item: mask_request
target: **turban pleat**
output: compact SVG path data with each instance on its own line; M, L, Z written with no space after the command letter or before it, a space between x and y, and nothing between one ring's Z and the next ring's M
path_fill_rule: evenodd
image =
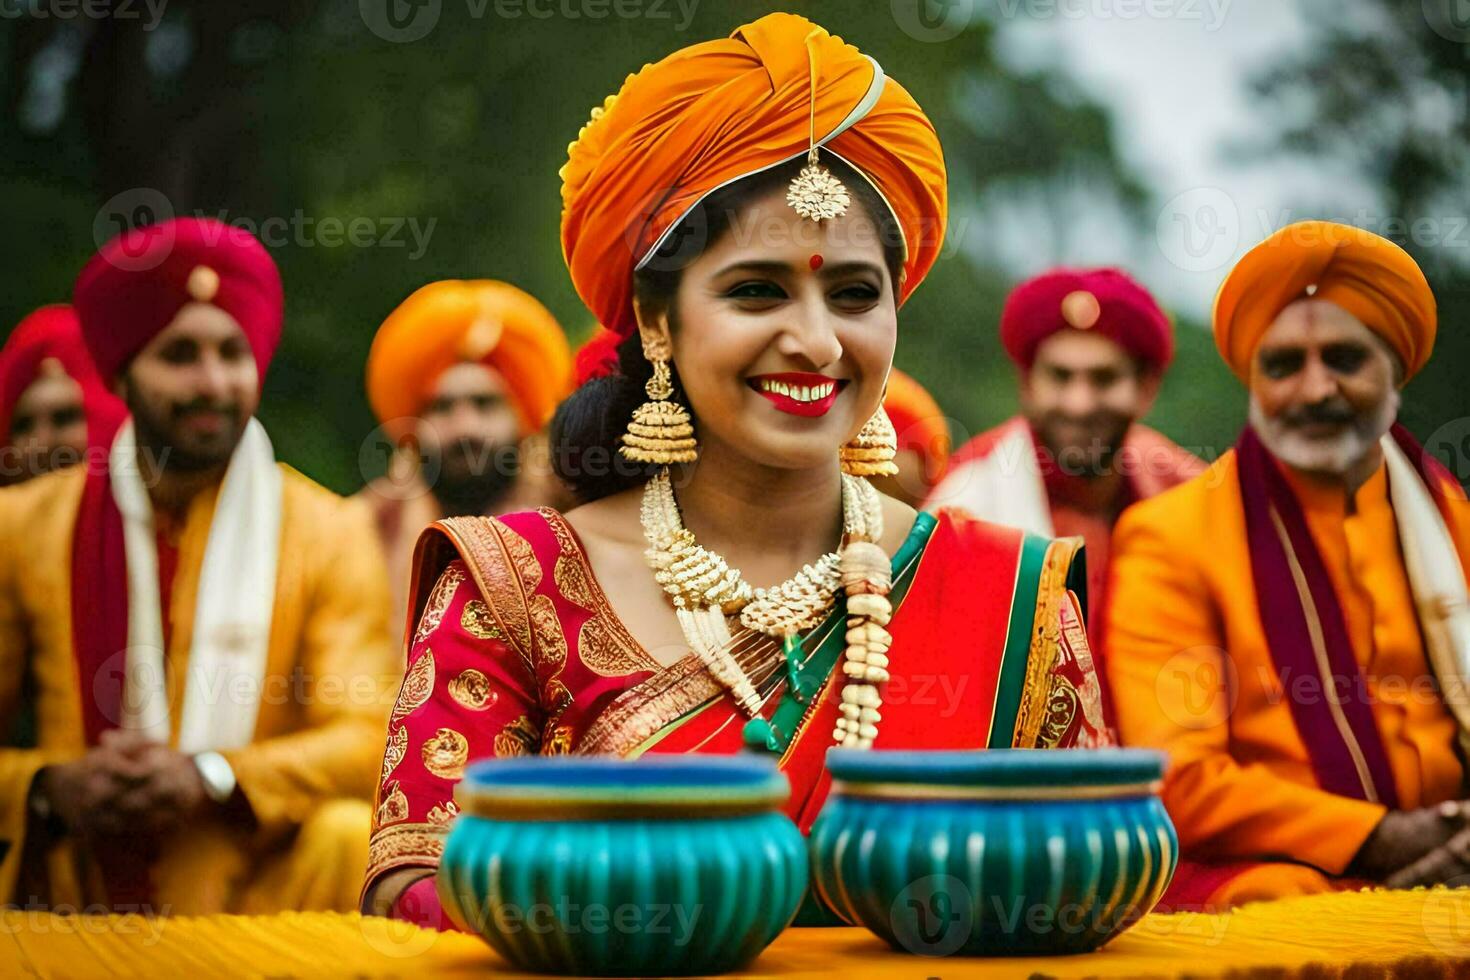
M1232 371L1242 380L1248 380L1251 360L1261 339L1281 311L1294 302L1308 297L1334 303L1353 315L1383 339L1403 360L1406 381L1420 370L1429 359L1437 329L1436 301L1422 272L1410 255L1391 241L1361 228L1325 221L1303 221L1286 226L1247 252L1224 280L1215 299L1212 325L1217 346Z
M441 374L456 363L469 361L487 364L503 377L525 434L541 429L570 387L572 368L570 348L557 321L539 301L520 289L504 282L446 280L425 285L408 297L385 321L374 338L367 364L368 399L379 421L397 428L423 411Z
M1041 274L1018 285L1006 299L1001 320L1001 341L1009 356L1025 370L1032 366L1038 346L1049 337L1064 329L1088 330L1108 338L1157 370L1164 370L1172 360L1174 345L1172 322L1148 290L1123 271L1111 268L1087 269L1058 268Z
M121 401L104 386L87 351L74 310L69 305L58 304L40 308L23 319L0 350L0 444L7 440L15 407L22 394L42 373L44 363L53 358L82 391L83 405L89 426L97 430L95 441L105 444L127 411Z
M262 382L281 335L283 312L283 292L278 268L263 244L247 231L212 219L179 218L127 231L106 243L86 265L75 284L74 301L86 342L100 375L109 381L190 302L206 302L230 314L246 335Z
M622 337L637 329L632 306L633 272L668 231L708 193L732 181L806 154L812 137L865 176L891 208L905 239L904 280L897 285L900 302L919 284L939 254L946 214L945 165L934 128L906 90L854 47L799 16L777 12L737 29L730 37L691 45L628 77L620 91L596 109L571 146L563 170L562 248L577 292L601 323Z

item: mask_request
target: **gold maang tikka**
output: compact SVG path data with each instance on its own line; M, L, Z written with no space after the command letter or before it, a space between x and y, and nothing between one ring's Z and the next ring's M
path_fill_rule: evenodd
M788 204L801 216L817 222L844 216L851 202L850 195L840 180L819 163L815 129L816 66L814 48L810 37L806 40L809 63L809 147L806 165L790 183L786 199Z

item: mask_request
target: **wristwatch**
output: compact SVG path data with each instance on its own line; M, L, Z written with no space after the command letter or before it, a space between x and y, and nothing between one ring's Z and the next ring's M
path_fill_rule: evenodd
M233 796L237 783L234 771L228 760L218 752L206 751L192 755L192 760L201 777L207 797L216 804L224 804Z

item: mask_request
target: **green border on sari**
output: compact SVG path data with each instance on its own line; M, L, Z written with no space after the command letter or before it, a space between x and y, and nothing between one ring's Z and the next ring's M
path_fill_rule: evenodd
M1023 538L1011 603L1011 610L1007 636L997 677L997 686L987 747L994 749L1011 747L1024 693L1034 623L1043 567L1051 539L1026 532Z

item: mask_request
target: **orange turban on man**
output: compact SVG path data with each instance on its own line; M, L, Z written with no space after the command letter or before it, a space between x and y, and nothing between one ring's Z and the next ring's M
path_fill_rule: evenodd
M737 29L729 38L704 42L682 49L628 77L620 91L595 110L569 149L569 160L562 170L562 245L575 289L601 323L623 338L636 330L632 298L634 270L656 249L663 236L708 193L744 176L808 154L813 132L821 153L836 155L869 179L892 209L904 239L903 277L895 287L902 303L932 267L942 244L947 207L944 162L935 129L908 92L859 50L798 15L775 12Z
M561 326L541 303L520 289L503 282L446 280L425 285L413 293L385 320L374 339L367 362L367 398L380 422L396 428L423 411L442 372L459 362L478 362L494 368L505 380L525 435L542 429L559 402L570 390L572 355Z
M1296 300L1310 298L1332 302L1356 317L1394 349L1403 362L1405 382L1420 370L1429 360L1437 329L1436 301L1422 272L1406 251L1387 239L1359 228L1315 219L1287 225L1247 252L1222 283L1214 303L1213 325L1216 344L1231 370L1243 381L1249 378L1250 366L1257 344L1281 311Z

